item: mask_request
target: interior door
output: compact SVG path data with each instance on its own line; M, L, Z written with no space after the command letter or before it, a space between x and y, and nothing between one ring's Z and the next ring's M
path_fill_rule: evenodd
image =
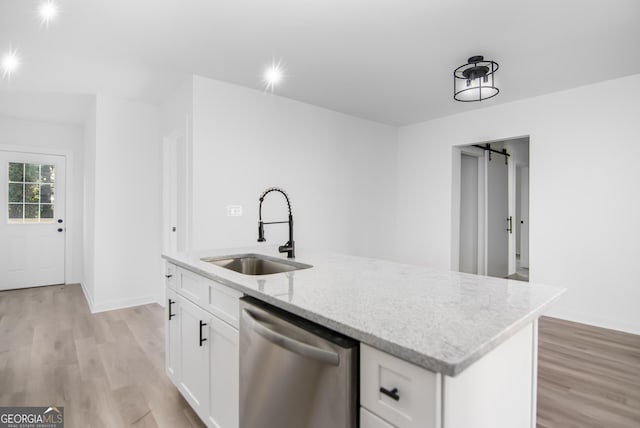
M504 278L508 276L509 246L509 233L507 229L509 223L508 188L508 166L503 155L493 154L489 160L490 152L485 152L486 172L487 214L486 218L487 224L487 275Z
M63 284L65 279L65 157L61 156L5 151L0 151L0 290L59 284Z

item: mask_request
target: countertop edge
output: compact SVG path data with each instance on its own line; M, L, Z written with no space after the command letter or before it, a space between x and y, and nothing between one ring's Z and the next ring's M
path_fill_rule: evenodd
M466 359L453 363L447 362L418 352L389 341L381 339L369 333L363 332L355 328L335 321L323 316L234 282L226 278L219 276L169 255L163 254L162 258L178 266L217 282L286 311L353 338L361 342L428 370L452 377L457 375L506 341L527 325L540 317L547 308L561 297L566 290L562 289L551 299L529 312L485 344L472 352Z

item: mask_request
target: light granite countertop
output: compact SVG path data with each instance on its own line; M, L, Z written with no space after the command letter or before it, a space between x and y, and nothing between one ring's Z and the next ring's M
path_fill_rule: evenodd
M298 248L295 261L313 265L312 268L292 272L257 276L244 275L203 261L200 258L239 254L254 253L283 258L272 245L163 255L168 261L266 302L432 371L454 377L538 317L566 290L553 286L487 277L333 253L307 251Z

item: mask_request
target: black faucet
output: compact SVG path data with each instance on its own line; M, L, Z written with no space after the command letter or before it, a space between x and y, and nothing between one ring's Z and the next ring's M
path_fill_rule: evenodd
M273 187L265 190L259 198L260 203L259 206L259 215L258 242L262 242L266 241L264 234L264 224L277 224L288 223L289 227L289 240L283 245L279 247L279 253L287 253L287 258L295 258L295 245L293 237L293 219L290 201L286 192L279 188ZM286 201L288 207L289 217L288 221L264 222L262 220L262 204L266 195L274 191L282 194Z

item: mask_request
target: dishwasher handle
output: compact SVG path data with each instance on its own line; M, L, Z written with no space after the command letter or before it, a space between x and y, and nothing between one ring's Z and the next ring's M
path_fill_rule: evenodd
M339 366L339 355L335 352L323 349L309 345L286 336L267 327L254 317L248 309L243 309L242 314L245 319L249 324L251 329L268 341L299 355L330 365Z

